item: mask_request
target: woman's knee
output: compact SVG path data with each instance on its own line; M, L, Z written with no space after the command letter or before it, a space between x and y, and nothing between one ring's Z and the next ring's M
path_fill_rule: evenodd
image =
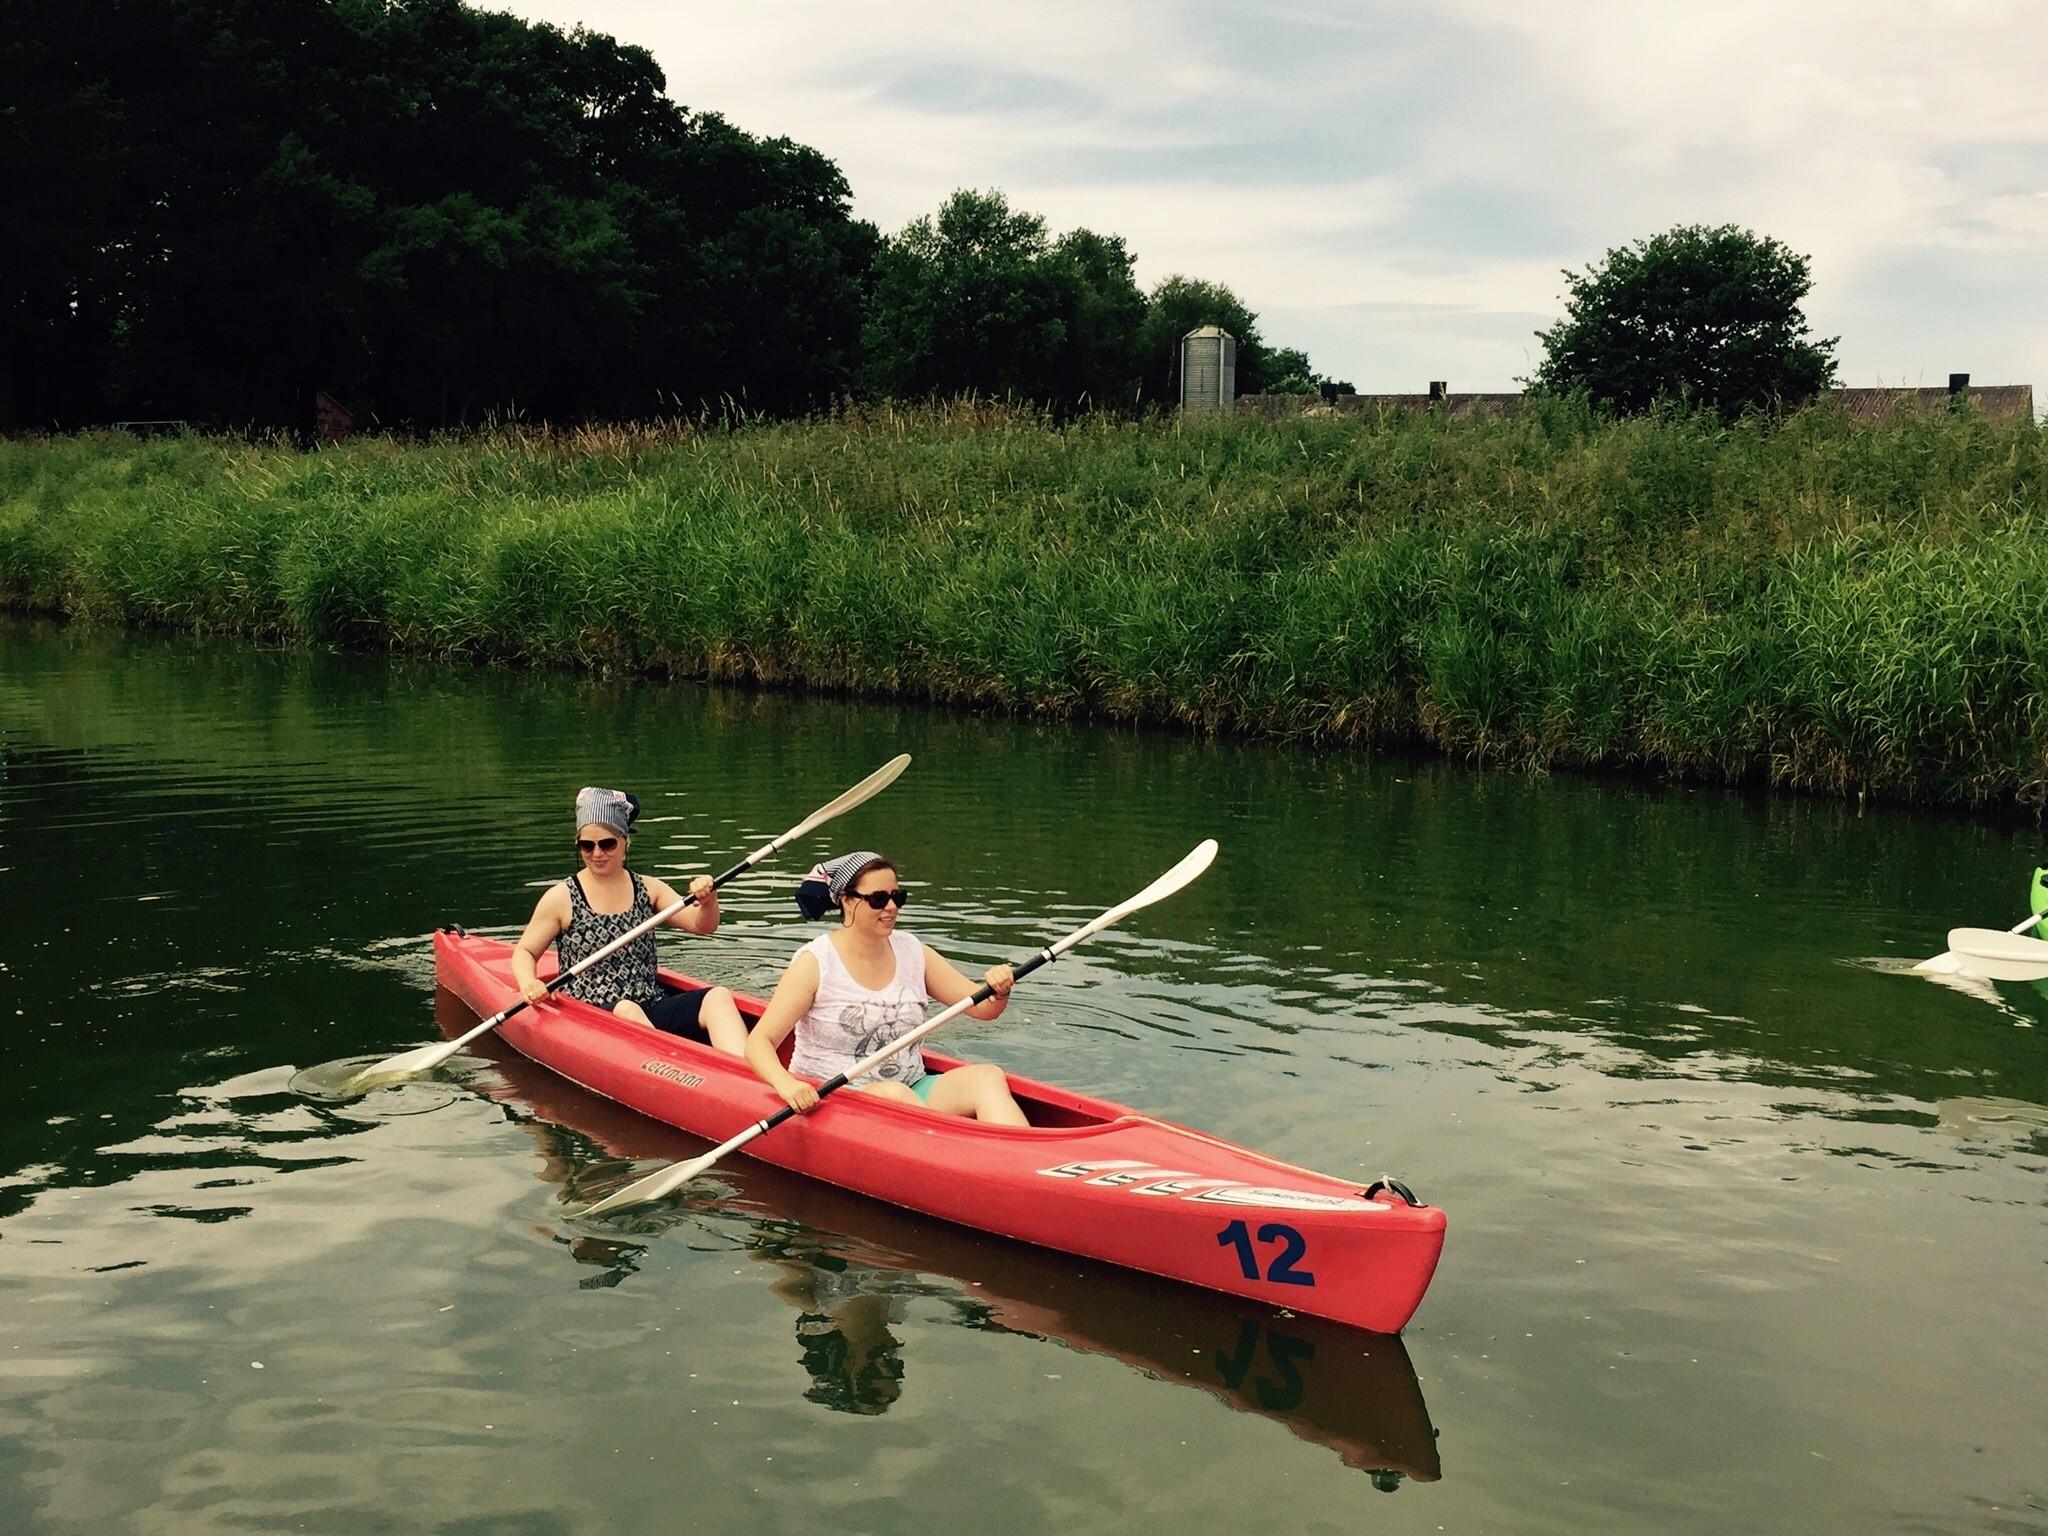
M731 991L723 986L707 990L700 1007L699 1021L712 1045L727 1054L743 1057L746 1045L747 1027Z
M613 1011L616 1015L635 1023L651 1027L652 1022L645 1010L635 1001L629 998L621 998L614 1006Z
M950 1079L957 1078L962 1088L971 1091L977 1099L994 1092L1008 1093L1007 1076L1002 1068L992 1063L973 1063L953 1069L945 1075Z
M869 1084L858 1085L862 1090L878 1098L894 1102L904 1102L915 1103L919 1102L918 1097L911 1089L901 1084L892 1082L877 1082Z
M1023 1122L1008 1088L1007 1076L1002 1068L991 1063L974 1063L945 1071L932 1093L929 1106L947 1113L978 1118L996 1123L1017 1124Z

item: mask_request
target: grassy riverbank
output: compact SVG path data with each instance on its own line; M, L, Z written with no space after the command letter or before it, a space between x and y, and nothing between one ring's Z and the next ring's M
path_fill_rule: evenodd
M515 432L414 445L372 439L312 454L225 441L90 437L0 443L0 603L75 616L483 659L699 675L1359 744L1414 741L1485 761L1624 766L1953 803L2039 802L2048 783L2048 657L2033 634L2048 605L2048 431L1942 416L1871 428L1819 410L1777 427L1670 418L1605 424L1562 404L1492 423L1417 419L1048 426L1025 414L964 408L714 432Z

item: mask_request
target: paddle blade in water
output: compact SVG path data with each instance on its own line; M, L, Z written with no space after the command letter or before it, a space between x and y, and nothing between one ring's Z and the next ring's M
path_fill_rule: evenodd
M613 1211L662 1199L687 1183L715 1162L724 1148L709 1154L662 1169L627 1186L573 1214L579 1218L601 1215Z
M434 1070L456 1053L461 1041L442 1043L409 1051L382 1061L351 1078L344 1086L351 1093L365 1092Z

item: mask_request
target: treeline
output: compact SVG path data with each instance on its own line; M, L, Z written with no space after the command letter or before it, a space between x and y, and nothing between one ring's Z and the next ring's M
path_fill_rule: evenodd
M786 415L846 397L981 391L1069 409L1133 406L1171 396L1173 339L1197 323L1222 322L1240 337L1239 387L1310 387L1307 357L1265 348L1254 317L1225 288L1177 277L1141 294L1122 240L1080 229L1059 238L997 194L962 193L891 240L852 215L847 181L829 158L786 139L761 139L667 99L663 75L646 50L437 0L6 0L0 63L0 427L59 428L156 417L224 427L306 424L317 390L384 426L437 427L514 414L559 421L642 418L724 407Z

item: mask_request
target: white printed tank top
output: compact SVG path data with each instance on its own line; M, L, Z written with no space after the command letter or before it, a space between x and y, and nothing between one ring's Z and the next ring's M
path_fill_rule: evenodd
M899 931L889 935L897 969L892 980L882 989L867 989L853 978L828 935L821 935L803 947L819 965L820 981L812 1006L795 1024L795 1041L790 1068L793 1073L822 1081L853 1067L860 1060L924 1021L928 1004L923 947L915 937ZM892 1082L910 1086L926 1075L920 1047L914 1045L893 1056L857 1082Z

